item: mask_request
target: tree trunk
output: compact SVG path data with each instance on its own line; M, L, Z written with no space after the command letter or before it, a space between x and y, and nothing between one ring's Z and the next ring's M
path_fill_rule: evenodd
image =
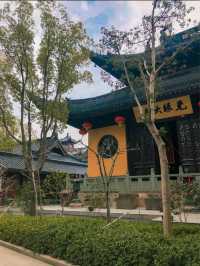
M106 196L106 215L107 223L110 223L111 221L110 205L110 189L109 191L110 187L108 182L106 185L106 194L105 192Z
M38 214L38 195L37 186L36 182L35 175L34 171L32 171L31 174L32 181L34 194L33 197L32 215L35 216L39 215Z
M155 142L158 149L160 163L161 181L161 193L162 197L163 217L163 228L164 236L166 237L170 237L172 230L172 220L170 202L170 194L169 173L169 165L167 156L166 145L161 136L160 135L159 131L156 126L155 123L147 123L147 126Z

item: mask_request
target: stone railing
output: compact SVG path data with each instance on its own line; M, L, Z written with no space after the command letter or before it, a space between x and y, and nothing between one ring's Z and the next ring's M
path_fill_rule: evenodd
M112 177L110 183L110 188L111 192L115 192L127 194L131 193L142 192L160 192L160 175L157 175L153 173L150 175L128 176ZM101 177L96 177L98 178L86 178L82 184L81 185L81 192L103 192L104 190L103 183ZM189 181L190 182L199 182L200 184L200 173L183 173L179 172L178 174L170 174L170 181L171 183L179 181L185 182Z

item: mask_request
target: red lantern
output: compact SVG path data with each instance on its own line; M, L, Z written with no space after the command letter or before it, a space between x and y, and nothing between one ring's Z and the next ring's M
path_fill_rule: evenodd
M82 126L86 131L90 130L92 127L92 123L88 121L87 121L83 123Z
M125 122L125 117L123 116L116 116L114 120L116 124L119 124L117 125L121 127Z
M200 109L200 102L199 100L197 104L198 106Z
M82 128L79 130L79 134L82 135L88 134L87 133L86 129Z

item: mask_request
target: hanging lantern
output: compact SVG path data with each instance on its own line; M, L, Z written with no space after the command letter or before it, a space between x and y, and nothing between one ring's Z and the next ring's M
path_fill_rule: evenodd
M189 184L191 184L193 180L193 177L189 176L186 177L186 182Z
M125 123L125 117L123 116L116 116L114 120L116 124L120 127Z
M91 122L87 121L83 123L82 126L86 131L90 130L92 127L93 126Z
M81 128L79 131L79 134L83 136L83 135L87 134L87 132L85 128Z
M198 106L200 109L200 102L199 100L197 104Z

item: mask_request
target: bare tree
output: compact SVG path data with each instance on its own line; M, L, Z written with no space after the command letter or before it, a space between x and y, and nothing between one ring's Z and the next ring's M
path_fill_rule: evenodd
M194 40L195 36L183 43L173 49L172 48L168 54L165 51L164 43L160 42L159 38L166 39L170 37L173 32L176 25L183 26L187 23L186 17L193 8L187 9L185 1L177 0L179 1L171 0L167 1L163 0L153 0L151 14L143 17L141 25L127 32L118 30L114 27L110 29L102 28L102 38L100 42L100 47L109 54L119 55L120 61L116 62L116 67L120 62L124 73L121 80L123 83L127 84L133 95L136 104L139 110L140 121L145 124L154 140L158 151L160 164L161 178L161 186L163 213L163 228L164 236L167 237L171 236L172 224L170 202L169 169L166 147L166 144L156 124L156 103L158 91L158 83L161 71L171 66L171 63L176 61L177 54L188 48ZM145 48L145 52L134 56L125 55L126 51L133 52L140 45ZM143 94L145 98L145 107L138 96L137 87L143 87ZM131 67L136 69L139 74L133 74ZM113 55L113 61L116 59ZM159 47L156 46L160 43Z
M110 156L110 152L112 152L108 150L104 151L97 151L93 149L89 146L85 145L81 138L80 143L83 145L90 151L91 151L96 158L100 175L99 177L102 185L103 185L103 189L105 194L106 215L107 223L110 223L111 221L111 210L110 212L111 205L110 198L111 188L111 184L113 176L113 174L119 154L127 151L123 150L124 151L117 150L116 153L112 156ZM109 158L110 161L111 159L111 163L110 167L107 167L105 163L105 158ZM111 147L110 147L111 149L113 148Z
M120 149L114 145L114 143L112 140L105 148L105 143L102 143L101 147L95 150L89 145L84 144L83 140L83 136L82 138L79 142L89 150L96 158L98 168L99 172L99 176L96 178L100 178L101 185L103 185L103 190L105 194L106 212L107 223L111 223L111 210L110 212L111 204L111 198L110 200L111 192L111 185L113 177L114 170L120 155L129 151L137 150L141 150L137 147L133 148L129 146L128 148L124 149ZM110 166L106 165L106 160L109 159L111 163L110 162ZM84 129L84 134L87 133L87 129L86 132ZM123 215L119 218L121 219L124 215Z

